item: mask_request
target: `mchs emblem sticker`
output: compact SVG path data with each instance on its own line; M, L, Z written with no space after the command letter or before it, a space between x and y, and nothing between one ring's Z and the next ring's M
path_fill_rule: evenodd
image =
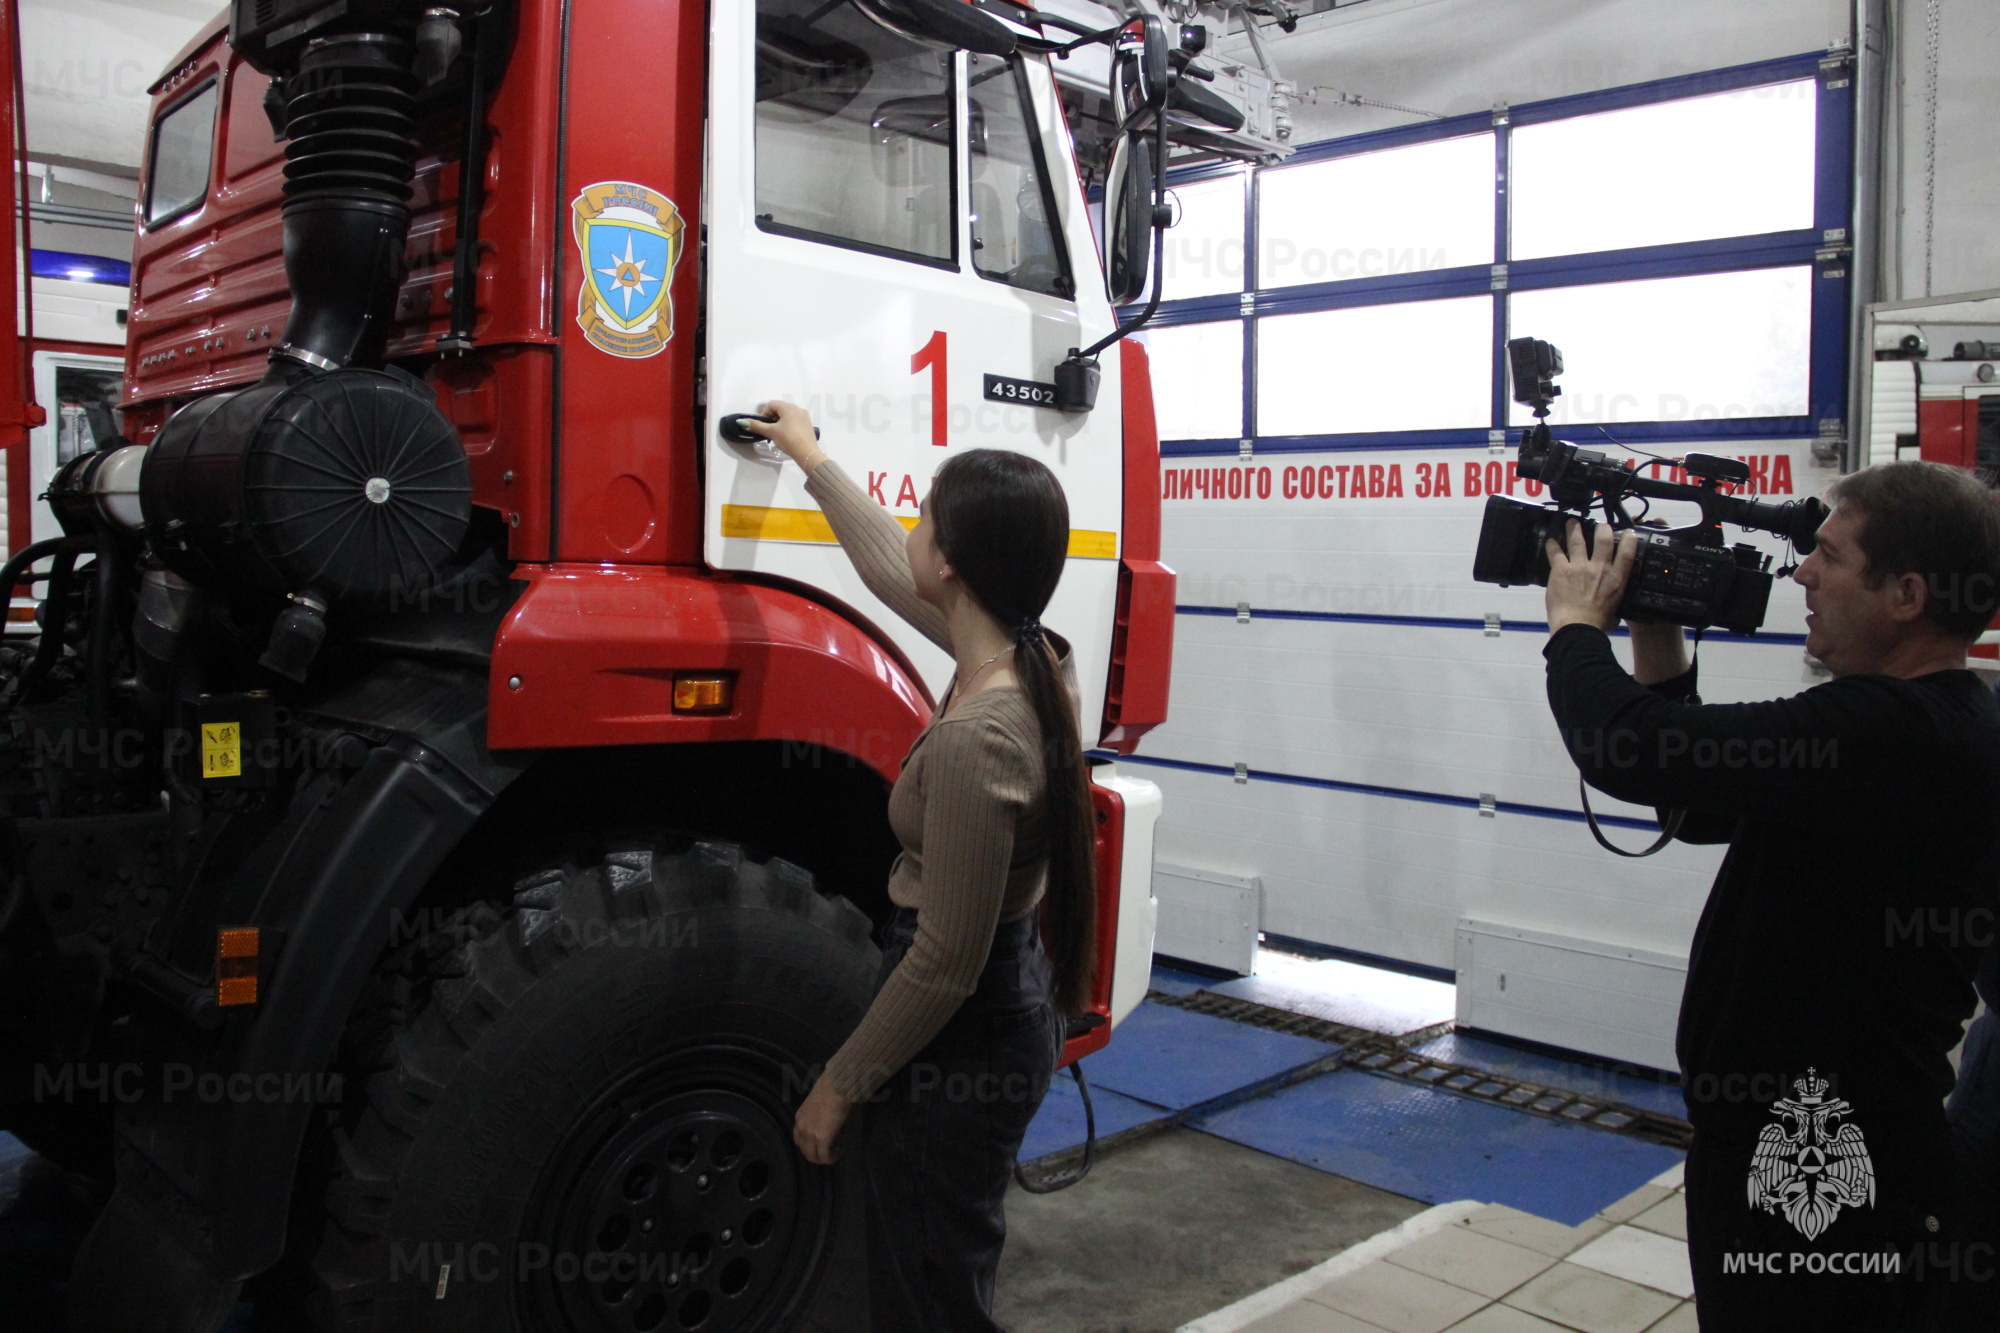
M673 311L668 288L683 245L684 222L675 205L665 196L634 182L610 181L587 185L573 202L573 233L584 268L576 320L591 344L621 358L646 358L661 352L673 335Z
M1750 1208L1783 1215L1809 1242L1824 1232L1844 1209L1875 1204L1875 1175L1861 1129L1849 1120L1853 1107L1843 1099L1827 1096L1831 1085L1810 1069L1805 1078L1794 1081L1795 1098L1779 1098L1770 1109L1778 1122L1763 1126L1756 1145L1747 1184Z

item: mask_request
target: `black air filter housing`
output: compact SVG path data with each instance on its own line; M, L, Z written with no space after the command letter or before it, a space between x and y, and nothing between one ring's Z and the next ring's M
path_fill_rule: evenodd
M452 559L470 522L471 484L464 448L424 384L400 370L346 369L290 382L272 381L195 401L170 419L152 443L141 474L140 495L149 540L170 569L195 583L284 593L309 592L340 603L413 595L433 584Z

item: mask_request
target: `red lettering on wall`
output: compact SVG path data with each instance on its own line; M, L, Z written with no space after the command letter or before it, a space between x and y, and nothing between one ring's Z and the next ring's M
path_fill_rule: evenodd
M871 470L868 475L867 491L871 498L880 504L888 504L881 489L890 474L886 472L878 473Z
M1794 494L1791 458L1787 455L1780 454L1774 457L1771 475L1771 494Z
M1402 475L1400 464L1391 464L1388 469L1386 496L1401 498L1404 494Z

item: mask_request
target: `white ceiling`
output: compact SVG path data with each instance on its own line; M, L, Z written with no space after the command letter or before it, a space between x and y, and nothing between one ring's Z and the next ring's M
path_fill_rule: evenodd
M146 90L164 71L172 58L223 6L212 0L23 0L21 11L23 61L29 152L105 165L129 173L141 162L149 99Z
M1848 29L1848 0L1471 0L1371 0L1303 19L1293 35L1264 28L1283 75L1302 88L1318 85L1449 116L1488 110L1497 100L1515 104L1822 49ZM1414 123L1420 118L1398 112L1321 103L1297 107L1295 143ZM1236 58L1247 59L1247 43L1240 33L1221 45Z

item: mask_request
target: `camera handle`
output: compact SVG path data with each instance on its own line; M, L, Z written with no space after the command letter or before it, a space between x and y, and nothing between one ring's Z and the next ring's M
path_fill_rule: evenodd
M1621 857L1636 859L1656 854L1676 836L1684 820L1686 811L1682 809L1672 809L1660 835L1652 844L1639 852L1621 848L1610 842L1601 829L1591 809L1583 779L1579 776L1579 793L1587 824L1597 842L1607 850Z

